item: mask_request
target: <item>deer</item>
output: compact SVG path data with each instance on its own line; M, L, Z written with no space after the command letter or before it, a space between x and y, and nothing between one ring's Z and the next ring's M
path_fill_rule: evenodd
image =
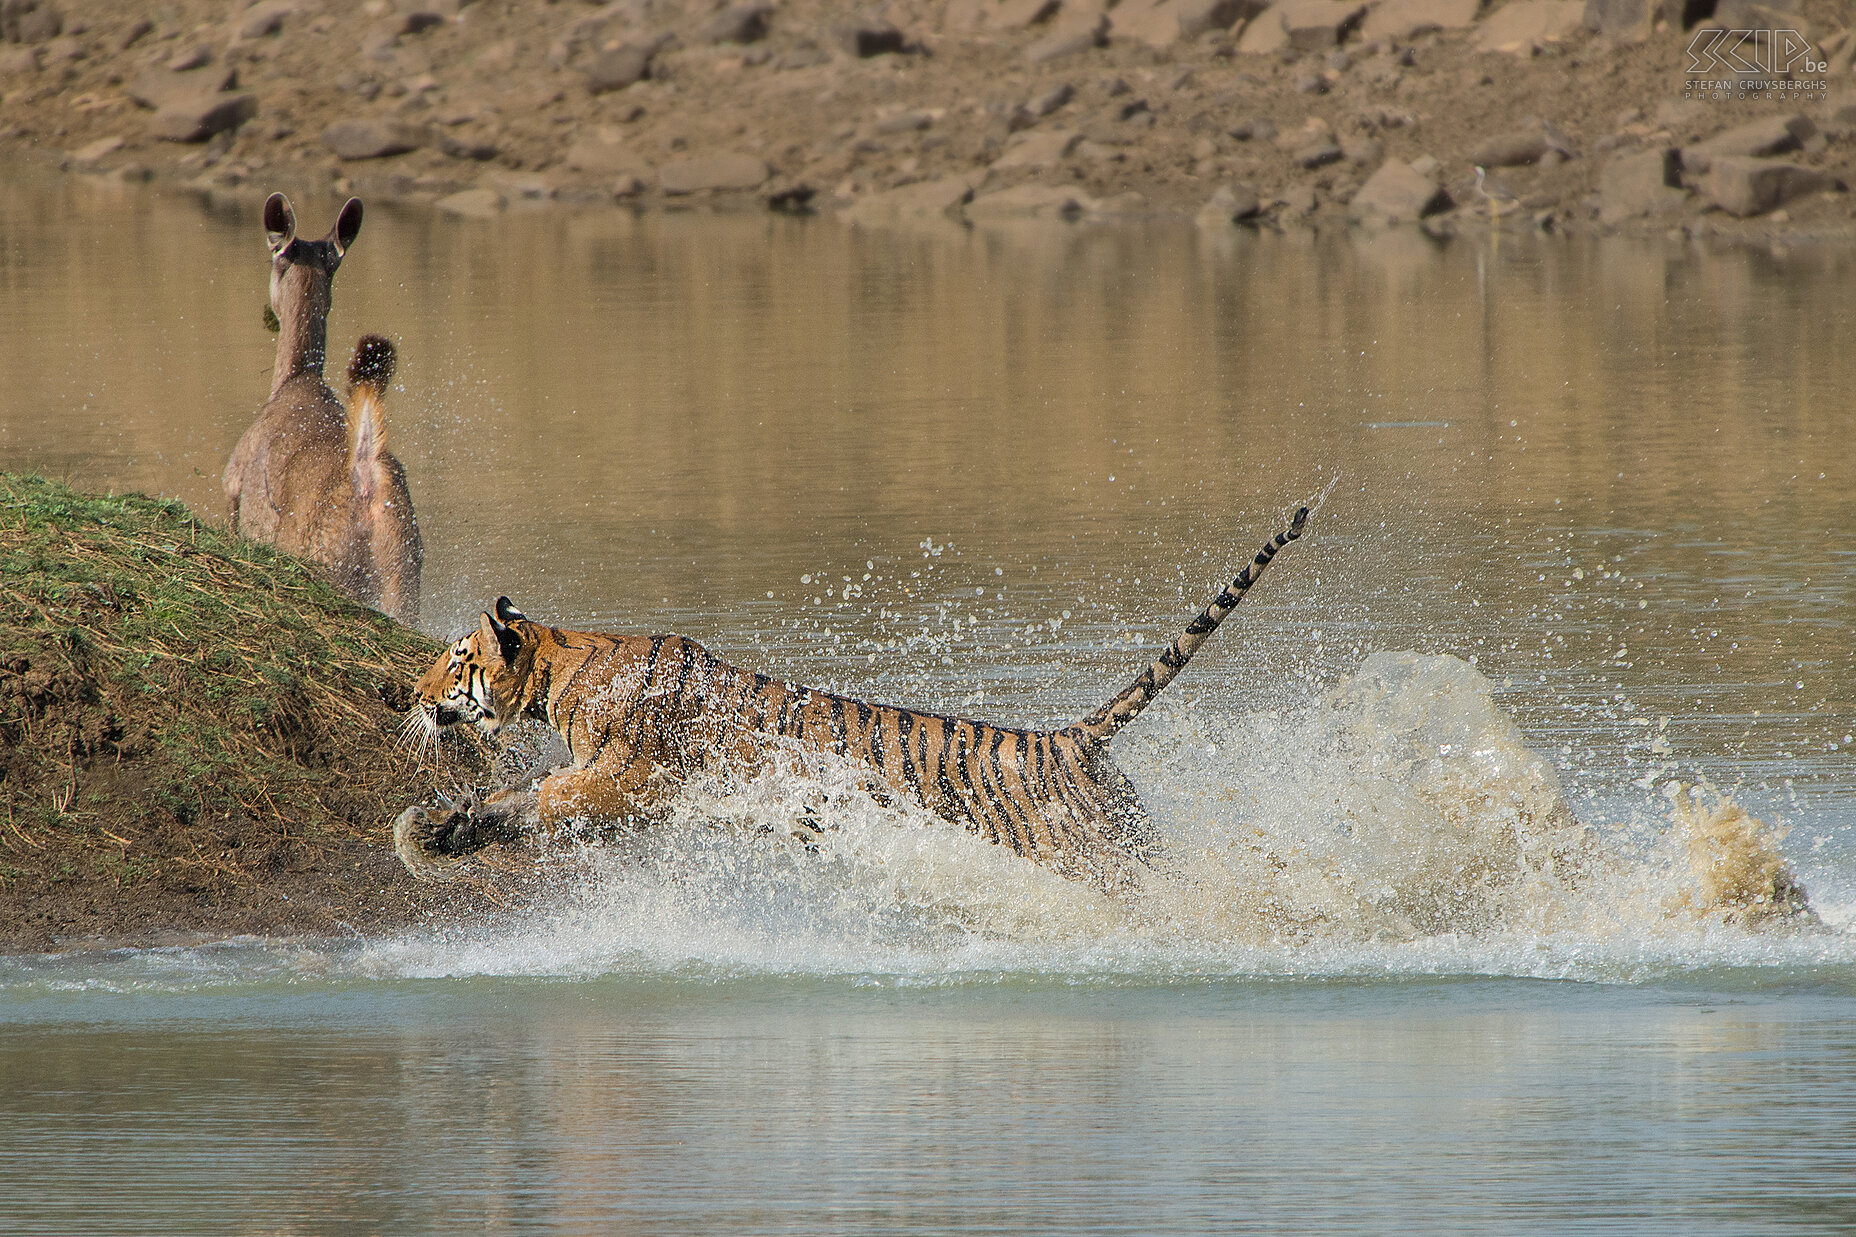
M297 237L295 212L286 195L273 192L264 204L263 221L271 256L269 303L278 325L277 351L269 397L232 452L223 477L232 531L324 565L341 593L410 625L418 622L423 548L402 464L385 449L384 398L398 360L392 342L379 335L362 336L349 366L346 404L325 382L324 371L333 277L362 226L362 202L349 198L329 233L318 241Z

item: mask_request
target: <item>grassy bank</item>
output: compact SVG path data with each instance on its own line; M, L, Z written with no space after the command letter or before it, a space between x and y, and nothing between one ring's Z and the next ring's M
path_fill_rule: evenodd
M0 949L39 948L69 936L150 940L204 934L380 930L497 899L484 885L438 890L413 884L391 853L390 822L400 809L434 791L487 780L486 757L473 746L447 744L438 768L395 745L412 682L438 651L436 642L339 596L309 565L204 524L179 505L137 495L99 497L36 477L0 475L0 907Z

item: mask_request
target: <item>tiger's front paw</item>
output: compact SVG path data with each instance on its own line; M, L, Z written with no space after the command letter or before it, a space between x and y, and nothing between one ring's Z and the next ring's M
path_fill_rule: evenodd
M415 805L410 807L396 819L393 834L395 852L409 872L417 879L442 881L452 879L463 860L464 852L455 846L459 824L468 824L469 814L458 809L438 810Z

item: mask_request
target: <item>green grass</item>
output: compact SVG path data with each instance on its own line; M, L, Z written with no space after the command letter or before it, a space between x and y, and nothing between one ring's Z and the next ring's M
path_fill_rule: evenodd
M413 681L438 652L438 643L336 593L310 565L204 523L178 504L137 495L88 495L42 477L0 474L0 745L0 848L10 873L35 871L51 881L81 876L106 858L117 881L146 881L164 861L236 868L253 832L300 841L328 834L372 834L432 782L393 739ZM466 761L448 773L476 773Z

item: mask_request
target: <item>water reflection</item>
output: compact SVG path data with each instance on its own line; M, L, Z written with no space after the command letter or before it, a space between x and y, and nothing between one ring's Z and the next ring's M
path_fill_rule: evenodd
M1369 649L1412 646L1478 657L1537 736L1609 784L1634 778L1661 717L1676 748L1721 776L1849 784L1851 531L1856 525L1856 441L1843 430L1855 366L1848 249L1702 251L1662 240L1435 242L1406 230L1370 238L1201 232L1185 227L862 231L776 217L534 213L485 224L375 208L338 279L332 340L343 348L363 329L394 333L405 358L389 421L427 532L427 623L451 630L498 592L560 622L683 630L757 666L889 699L1039 722L1077 715L1118 685L1289 505L1339 472L1346 478L1311 542L1235 638L1208 648L1191 687L1221 700L1338 677ZM223 458L262 397L272 344L259 325L266 276L255 202L203 206L190 197L69 183L0 189L0 464L174 495L217 512Z
M441 993L408 985L249 997L161 997L54 1036L0 1032L0 1139L10 1150L0 1203L24 1232L362 1231L465 1226L495 1231L796 1232L1245 1231L1536 1231L1605 1225L1716 1234L1833 1227L1856 1217L1842 1163L1856 1080L1848 1019L1830 1004L1697 1004L1669 994L1494 983L1044 990L1035 985L934 992L766 983L692 987L607 980L584 984L458 984Z

